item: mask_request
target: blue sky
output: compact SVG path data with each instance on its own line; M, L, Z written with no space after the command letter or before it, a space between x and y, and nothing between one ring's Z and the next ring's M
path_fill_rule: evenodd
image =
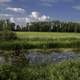
M31 21L43 21L51 19L51 20L55 20L68 21L80 21L80 0L0 0L0 18L9 18L12 22L23 23Z

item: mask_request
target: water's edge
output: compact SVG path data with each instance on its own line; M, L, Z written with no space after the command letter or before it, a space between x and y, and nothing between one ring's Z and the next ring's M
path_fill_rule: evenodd
M28 51L20 53L22 54L23 53L24 55L25 60L26 58L26 62L27 60L29 64L47 64L54 63L61 62L65 60L71 60L80 59L80 52L68 51L60 51L62 52L56 51L42 51L32 50L28 50ZM7 53L6 52L7 56L4 56L3 53L2 55L0 51L0 64L9 63L11 63L11 59L12 57L8 55L9 54L7 51ZM14 56L12 60L16 59L15 58L15 56ZM18 58L18 57L17 56L17 58Z
M34 64L39 64L46 63L44 64L51 63L55 63L60 62L65 60L69 60L78 59L80 58L80 53L79 55L80 52L70 52L66 51L62 52L53 52L55 51L48 53L50 54L40 52L38 51L33 51L29 50L26 55L26 52L25 55L26 59L28 59L29 63Z

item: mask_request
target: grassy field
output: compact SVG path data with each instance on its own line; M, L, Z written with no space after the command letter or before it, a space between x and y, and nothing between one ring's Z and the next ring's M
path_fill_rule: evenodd
M74 48L72 49L77 48L79 48L80 50L80 33L59 33L45 32L16 32L18 39L17 40L3 41L0 40L0 49L14 49L17 47L15 46L25 49L46 49L61 48Z
M71 60L58 63L54 64L44 64L40 65L28 64L28 63L24 61L23 64L25 63L25 66L21 64L22 60L19 60L19 63L13 64L12 63L10 64L0 65L0 79L3 80L80 80L80 59L77 60L72 60L71 62ZM12 57L13 50L22 50L24 51L24 49L42 49L40 50L44 49L44 51L50 49L54 49L56 48L57 50L61 48L65 48L66 49L70 48L74 50L75 49L79 49L80 51L80 33L47 33L47 32L45 33L41 32L43 33L37 32L16 32L18 37L18 39L14 40L0 40L0 50L5 50L5 57L11 56L10 61L13 56ZM9 50L11 50L10 54L9 51ZM21 52L21 54L24 53L24 52ZM21 59L20 57L17 59ZM7 49L7 53L6 51ZM15 54L14 56L16 56ZM19 64L21 65L18 65Z
M35 38L42 38L47 39L45 38L50 39L54 39L59 38L57 39L62 38L79 38L80 40L80 33L58 33L54 32L56 33L50 32L16 32L18 37L22 39Z

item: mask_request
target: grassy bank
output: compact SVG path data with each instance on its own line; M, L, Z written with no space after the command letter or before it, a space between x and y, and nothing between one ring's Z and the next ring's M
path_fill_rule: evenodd
M53 64L45 65L46 64L40 65L27 65L21 68L19 67L17 67L13 65L0 65L0 80L79 80L80 78L80 61L78 60L76 61L65 61L57 64Z

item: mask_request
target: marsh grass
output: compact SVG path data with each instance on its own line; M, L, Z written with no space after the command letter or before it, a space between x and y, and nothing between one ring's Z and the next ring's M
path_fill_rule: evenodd
M80 78L80 61L78 60L74 60L76 61L73 60L71 61L64 61L60 63L54 64L49 64L45 65L47 64L38 65L28 64L25 66L22 67L24 68L20 68L13 65L7 65L9 64L4 65L0 65L0 79L3 80L79 80Z
M17 33L17 37L19 37L15 40L8 40L10 41L4 40L0 40L0 49L4 49L2 50L6 49L10 50L8 49L12 50L18 45L19 46L23 49L45 49L60 48L75 48L73 49L78 48L80 48L80 34L78 33L56 33L42 32L15 32Z
M13 50L17 45L21 47L23 49L46 49L59 48L80 48L80 40L71 40L69 39L68 41L68 38L66 42L66 40L62 41L64 40L53 40L49 41L51 40L47 41L48 40L43 41L39 40L41 41L37 40L39 41L32 41L30 40L31 41L23 40L16 40L4 41L0 41L0 49L8 49Z

